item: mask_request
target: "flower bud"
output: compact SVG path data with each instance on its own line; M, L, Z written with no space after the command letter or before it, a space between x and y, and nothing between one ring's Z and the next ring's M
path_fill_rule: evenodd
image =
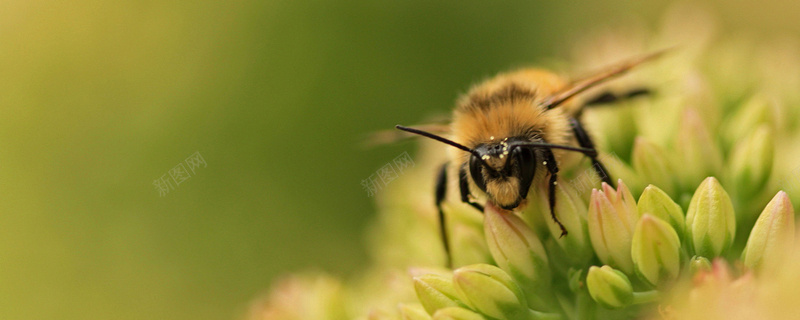
M672 170L670 162L666 154L662 148L642 137L637 137L634 146L632 157L633 168L639 173L644 176L646 183L651 183L657 185L665 191L670 194L674 193L676 188L673 180L674 170Z
M699 272L706 272L711 271L712 267L711 262L707 258L700 256L694 256L689 263L690 271L692 274L696 274Z
M724 250L730 247L735 235L736 222L732 202L727 193L714 177L708 177L699 186L691 199L686 218L686 240L692 252L698 255L710 258L720 256Z
M495 266L484 264L477 264L460 268L454 271L454 284L461 301L465 302L469 307L490 317L500 319L528 319L529 313L525 296L520 288L507 273Z
M316 273L312 274L292 275L279 281L267 296L255 302L251 308L248 319L253 320L279 320L324 319L345 319L347 314L345 297L346 291L341 282L330 276Z
M431 317L428 315L423 307L417 304L400 304L398 307L400 311L401 319L406 320L431 320Z
M685 228L685 219L682 208L670 198L664 191L653 185L649 185L644 190L639 199L637 205L639 216L648 213L660 219L665 221L671 225L679 235L683 235Z
M733 146L744 139L758 128L760 125L773 123L774 113L772 109L771 103L765 96L755 96L747 101L735 111L731 117L724 123L721 129L723 133L721 136L726 146Z
M623 272L614 269L606 265L601 267L594 266L590 267L586 280L589 293L594 300L606 308L621 308L633 303L633 288L628 278Z
M719 174L719 168L722 168L723 161L722 152L719 148L717 143L711 135L706 125L697 110L688 107L683 113L677 136L676 147L677 151L676 155L681 164L685 164L676 173L679 177L684 187L691 188L700 183L705 177Z
M672 315L676 319L787 319L796 318L796 316L785 317L775 317L771 311L783 307L780 298L781 294L774 291L775 287L767 285L771 280L767 276L764 282L756 282L752 272L746 272L736 279L723 258L713 260L710 270L698 272L693 278L691 289L686 293L674 296L679 300L675 303L678 307ZM765 305L760 301L769 301Z
M468 309L457 307L450 307L438 310L433 316L433 320L486 320L485 317Z
M561 229L558 225L552 218L549 208L549 204L546 193L539 193L539 200L538 202L540 209L538 213L544 218L543 224L547 226L550 234L562 251L568 254L563 255L570 264L583 267L594 255L588 235L587 222L587 207L570 183L559 183L556 188L556 199L555 214L569 233L568 236L561 237Z
M750 234L745 248L742 254L742 260L745 266L752 269L760 268L763 264L772 267L778 264L783 257L787 255L787 250L793 245L794 241L795 230L794 211L791 203L786 193L780 190L776 195L767 205L758 218Z
M484 223L486 240L490 251L497 265L510 275L528 295L529 301L534 307L544 307L532 296L548 290L551 277L546 253L540 241L524 221L512 212L500 209L491 203L487 203L484 215L485 219Z
M451 277L437 274L427 274L413 277L414 287L420 302L428 314L432 314L437 310L442 308L461 305L458 301L457 294Z
M674 280L677 277L680 270L680 240L676 231L666 222L649 214L644 214L638 222L633 236L632 245L632 257L636 272L643 280L654 286Z
M604 183L602 186L603 191L608 197L618 212L623 212L625 216L632 218L634 222L638 218L637 211L637 205L634 197L623 181L619 178L617 190L615 190L609 185Z
M731 175L736 193L740 197L756 195L762 190L771 174L773 163L773 153L774 145L772 132L768 125L764 124L758 127L741 142L737 144L732 153L730 166L731 170Z
M618 193L607 185L603 184L604 191L593 190L589 206L588 221L589 233L592 245L601 262L617 268L627 273L633 273L633 263L631 257L631 240L636 220L637 210L630 194L624 184L620 182L620 189Z

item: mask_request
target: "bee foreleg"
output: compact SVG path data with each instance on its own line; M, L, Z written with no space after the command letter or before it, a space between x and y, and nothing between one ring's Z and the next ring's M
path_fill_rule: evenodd
M580 146L584 148L588 148L596 151L594 144L591 139L586 132L583 127L579 120L575 118L570 118L570 123L573 129L573 131ZM612 180L605 167L599 160L595 152L595 155L589 155L592 162L592 166L597 173L600 178L609 185L614 186Z
M447 183L447 163L442 165L436 180L435 191L435 200L438 213L440 232L441 238L445 252L446 258L446 265L448 268L452 266L452 262L446 225L444 212L442 208L442 203L446 197Z
M557 173L559 169L554 156L550 149L545 149L546 167L550 173L550 177L548 185L548 193L549 207L552 219L557 223L561 230L560 238L568 234L567 230L563 225L558 219L555 213L556 197Z
M470 205L475 208L482 213L484 212L484 207L479 204L474 202L471 195L469 188L469 182L467 178L466 171L463 166L459 171L459 184L461 197L461 201Z

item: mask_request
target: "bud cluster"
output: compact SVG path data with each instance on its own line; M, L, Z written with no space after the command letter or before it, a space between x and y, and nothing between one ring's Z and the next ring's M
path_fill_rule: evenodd
M261 310L254 319L549 319L631 319L652 316L673 319L705 319L704 310L720 318L759 318L768 312L776 318L785 318L773 300L787 302L800 278L800 254L796 254L795 213L792 204L800 202L800 145L800 107L800 91L788 81L778 81L779 73L770 77L727 74L740 66L752 64L748 56L738 57L729 54L742 49L723 44L706 53L690 45L644 68L631 86L640 87L652 79L662 79L653 96L633 98L614 107L587 109L582 117L600 152L600 158L615 181L614 186L602 182L589 166L562 167L556 185L554 214L570 233L562 237L560 228L551 217L547 187L534 184L525 209L520 212L505 211L487 202L483 214L458 201L444 202L454 269L441 269L446 259L437 236L439 225L429 191L418 186L443 159L432 156L394 182L381 199L381 214L369 240L376 262L352 287L326 281L277 288L266 311ZM767 55L760 57L764 66L789 65ZM640 49L622 44L602 47L625 49L614 58ZM763 314L750 314L744 306L761 303ZM298 312L307 306L315 306L320 312ZM680 22L665 29L680 32ZM769 83L769 92L760 86L756 82ZM700 37L710 30L692 31Z

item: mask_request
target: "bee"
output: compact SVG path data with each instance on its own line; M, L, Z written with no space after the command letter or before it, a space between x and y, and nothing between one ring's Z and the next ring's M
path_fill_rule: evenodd
M559 162L573 154L581 154L589 158L595 171L607 184L614 185L606 168L600 161L594 144L581 123L580 117L585 107L593 104L604 103L648 93L646 89L634 90L623 95L605 93L581 103L572 98L649 60L661 55L661 51L622 63L580 80L569 82L556 74L542 69L526 69L500 74L473 87L459 99L452 116L452 121L442 135L421 129L433 126L415 128L397 125L396 129L435 140L455 147L448 162L442 165L436 180L435 203L438 210L440 231L449 266L451 262L450 249L442 204L446 196L449 166L454 166L452 172L456 173L462 201L483 213L484 207L472 193L475 192L489 204L507 210L522 210L527 203L526 199L530 193L542 190L547 192L551 217L560 228L562 237L569 233L555 214L556 199L555 194L559 170Z

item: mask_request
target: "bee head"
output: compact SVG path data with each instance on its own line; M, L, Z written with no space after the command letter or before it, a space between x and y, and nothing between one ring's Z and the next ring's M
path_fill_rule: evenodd
M469 166L469 173L476 185L483 191L499 206L504 209L509 210L516 208L526 197L534 177L537 163L537 157L532 146L521 145L528 142L521 138L509 138L498 142L478 145L470 157Z
M439 141L462 150L470 154L469 167L469 174L477 186L489 196L490 200L506 210L517 208L526 197L533 180L539 156L543 156L541 152L535 152L545 149L560 149L580 152L595 157L598 153L593 149L546 143L542 141L530 141L520 137L507 138L497 142L481 144L472 149L449 139L421 130L397 125L395 128Z

